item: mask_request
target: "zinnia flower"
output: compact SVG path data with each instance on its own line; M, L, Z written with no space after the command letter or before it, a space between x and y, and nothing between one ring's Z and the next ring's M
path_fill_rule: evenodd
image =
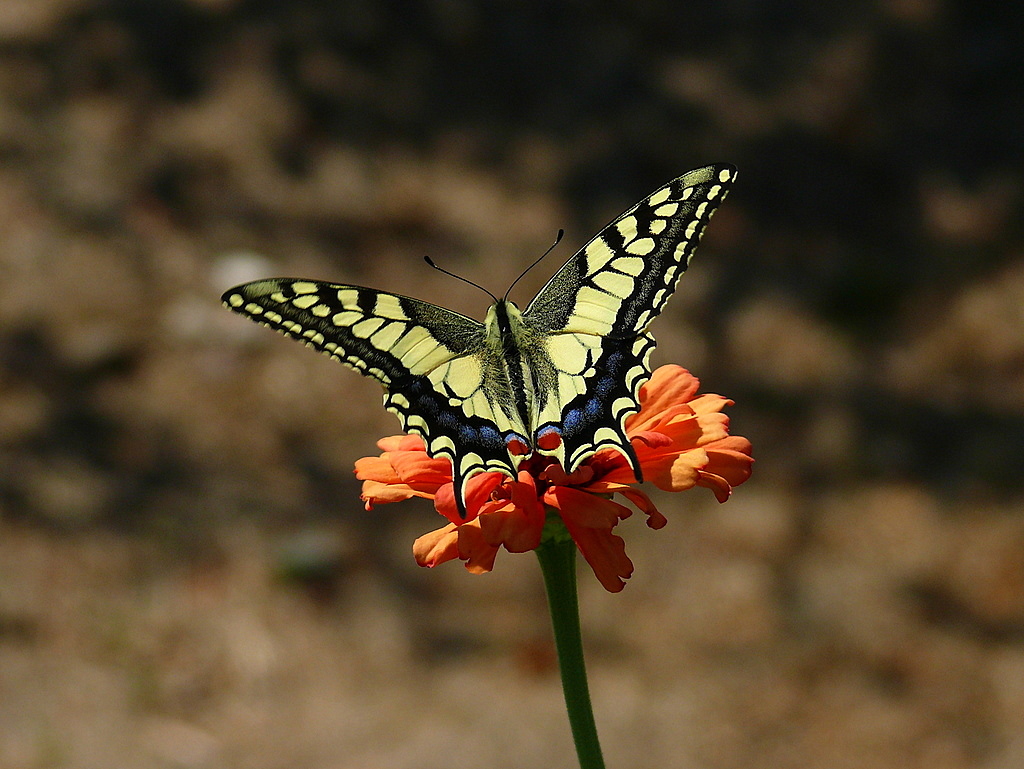
M383 454L356 461L356 476L363 481L362 497L368 510L374 505L416 497L432 498L436 511L450 521L447 525L417 539L412 550L419 565L432 567L458 557L473 574L490 571L501 546L512 553L533 550L541 543L549 515L558 517L603 586L614 593L622 589L634 566L626 555L623 540L612 532L619 521L631 516L633 510L611 499L617 493L645 514L648 527L659 530L668 521L639 487L625 457L610 448L596 453L568 475L552 458L537 454L521 463L516 479L497 472L480 473L467 482L467 517L463 521L456 507L449 460L428 457L422 439L412 434L384 438L377 443ZM733 487L746 481L751 471L751 444L746 438L728 435L728 417L721 411L733 402L716 394L697 395L699 381L680 366L668 365L657 369L639 393L640 411L626 421L626 431L636 453L644 479L667 491L682 491L699 485L710 489L721 503L727 500Z

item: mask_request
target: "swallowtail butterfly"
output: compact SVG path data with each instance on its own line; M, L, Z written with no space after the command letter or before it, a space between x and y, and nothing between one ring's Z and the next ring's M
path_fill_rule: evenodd
M568 473L600 449L618 450L628 461L640 481L640 468L624 429L626 418L638 411L639 388L652 376L648 360L656 342L647 330L674 291L714 210L721 204L737 175L733 166L718 164L694 170L668 183L617 218L564 264L523 311L505 298L490 306L483 323L432 303L364 287L293 278L259 280L230 289L222 298L227 307L303 342L383 384L385 408L397 415L405 431L422 436L429 454L451 461L457 505L464 518L467 480L480 472L495 471L515 477L519 464L534 452L554 457Z

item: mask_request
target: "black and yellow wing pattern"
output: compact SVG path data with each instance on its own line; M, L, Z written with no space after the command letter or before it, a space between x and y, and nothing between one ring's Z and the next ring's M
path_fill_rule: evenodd
M625 432L625 419L638 410L639 388L652 376L648 360L656 342L646 330L673 293L710 218L725 197L737 174L732 166L721 164L694 170L665 185L616 219L566 262L523 311L504 298L491 306L483 323L428 302L362 287L291 278L259 280L230 289L222 298L227 307L291 336L380 382L385 389L384 406L398 416L404 430L422 436L430 455L449 459L452 465L456 501L465 516L465 483L479 472L498 471L514 477L519 464L536 451L556 458L569 473L600 449L611 448L624 455L641 481L639 465Z

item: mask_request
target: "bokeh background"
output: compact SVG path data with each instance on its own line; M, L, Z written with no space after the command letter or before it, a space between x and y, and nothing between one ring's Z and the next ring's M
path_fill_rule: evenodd
M469 2L465 0L1 0L0 5L0 766L4 769L371 769L572 766L573 760L535 558L501 554L495 573L477 578L453 563L429 572L412 563L411 540L443 523L426 503L362 510L351 464L397 427L374 384L219 307L221 291L248 278L290 275L364 284L419 296L481 318L487 297L424 266L423 253L498 293L565 228L564 244L515 290L523 302L603 224L668 179L711 161L734 162L741 175L656 331L658 363L679 362L734 401L732 429L755 443L755 477L721 507L704 490L656 498L671 524L653 533L635 516L621 527L637 572L623 593L610 595L581 570L583 617L597 716L610 768L949 769L1024 767L1024 104L1021 6L1003 1L879 0L872 2Z

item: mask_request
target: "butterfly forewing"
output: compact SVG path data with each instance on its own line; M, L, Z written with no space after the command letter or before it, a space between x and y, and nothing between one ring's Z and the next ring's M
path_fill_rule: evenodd
M523 433L526 427L512 419L500 405L512 400L502 386L496 363L483 343L483 324L431 303L361 287L285 278L258 281L233 288L222 297L228 307L297 339L383 384L386 408L398 416L404 430L423 436L430 454L447 458L453 463L459 491L470 476L490 469L514 475L505 439L507 432Z
M542 387L535 430L559 430L563 444L557 454L569 472L602 447L615 448L625 455L639 476L639 468L625 432L625 418L639 410L639 389L650 377L649 357L655 340L645 331L673 293L710 218L724 198L736 176L734 167L722 164L694 170L663 186L607 226L557 272L525 310L524 320L546 336L549 353L557 371L557 379Z

